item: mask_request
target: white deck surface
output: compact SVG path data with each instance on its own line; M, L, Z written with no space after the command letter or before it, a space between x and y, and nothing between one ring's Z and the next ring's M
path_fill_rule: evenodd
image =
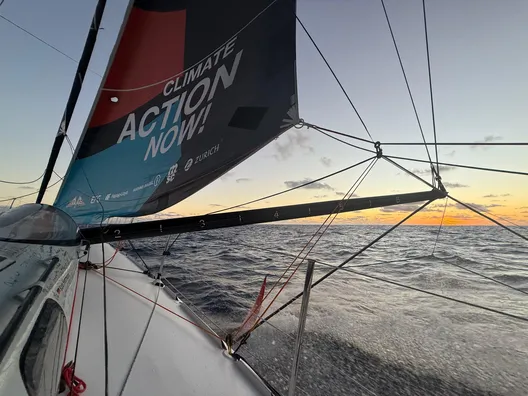
M219 341L186 322L157 306L155 313L123 394L128 396L197 395L266 395L270 394L242 362L236 362L221 349ZM103 277L94 270L86 271L81 270L67 355L67 362L73 360L85 274L87 279L79 346L75 374L86 382L87 389L83 396L104 396L103 287ZM118 395L149 317L153 304L107 279L107 297L109 395ZM146 275L112 269L106 269L107 276L154 300L158 289ZM162 289L158 303L193 321L181 304L173 300ZM109 266L129 269L138 271L138 267L119 252ZM95 263L102 263L101 245L95 245L91 247L90 260ZM110 246L105 244L105 260L109 259L115 250Z

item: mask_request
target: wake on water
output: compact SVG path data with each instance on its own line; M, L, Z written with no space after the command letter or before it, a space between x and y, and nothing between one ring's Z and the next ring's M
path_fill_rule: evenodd
M528 391L528 322L343 271L339 271L312 290L304 339L298 386L298 394L325 395L526 395ZM527 318L528 269L525 242L497 227L449 227L442 230L433 257L432 252L438 228L411 226L400 228L348 264L359 272ZM254 301L264 277L268 275L269 288L293 259L279 253L298 254L317 226L281 225L262 225L182 235L172 249L164 271L170 282L202 312L224 331L237 328ZM287 393L300 304L298 300L254 332L240 352L282 395ZM338 264L388 228L383 226L360 226L341 225L331 227L313 251L312 256L325 263ZM135 242L137 250L149 266L156 267L166 239L155 238ZM295 276L269 312L302 290L305 269ZM331 268L317 262L314 281ZM512 289L474 274L482 274L516 288ZM129 251L129 257L137 262L137 255ZM519 228L521 233L528 234L527 229Z

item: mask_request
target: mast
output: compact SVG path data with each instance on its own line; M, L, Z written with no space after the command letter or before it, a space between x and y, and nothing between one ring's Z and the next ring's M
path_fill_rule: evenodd
M106 3L106 0L98 0L88 35L85 44L82 55L77 68L74 80L63 116L55 139L45 171L37 198L36 203L41 203L54 169L62 145L65 138L72 115L78 99L96 41L99 29Z

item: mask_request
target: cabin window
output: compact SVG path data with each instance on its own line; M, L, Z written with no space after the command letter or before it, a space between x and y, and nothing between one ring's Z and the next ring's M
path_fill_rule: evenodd
M29 396L36 396L57 394L58 392L67 335L68 334L66 318L59 304L53 300L48 299L44 304L42 309L22 352L20 363L21 374Z

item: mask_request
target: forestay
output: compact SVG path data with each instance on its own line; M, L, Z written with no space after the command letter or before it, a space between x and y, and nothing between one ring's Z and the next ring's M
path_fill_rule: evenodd
M130 6L100 91L55 204L66 211L80 223L92 223L106 217L147 215L160 211L188 197L216 179L298 122L295 59L295 1L243 0L218 1L214 0L183 1L163 0L140 0Z

